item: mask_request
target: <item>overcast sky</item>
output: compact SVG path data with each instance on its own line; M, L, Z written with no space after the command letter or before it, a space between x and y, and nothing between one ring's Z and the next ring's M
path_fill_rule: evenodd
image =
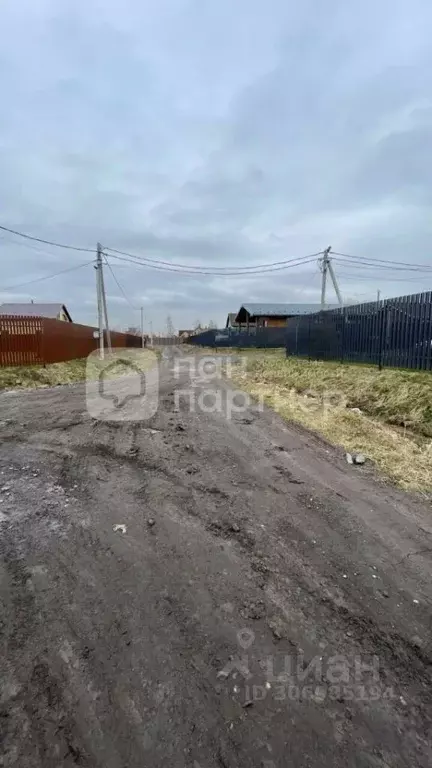
M356 255L431 263L432 221L432 7L427 0L362 0L361 4L330 0L126 0L17 0L0 5L0 84L2 100L0 127L0 224L45 238L91 247L101 244L167 261L227 266L265 263L309 254L329 246ZM162 330L168 312L178 330L198 320L225 323L226 314L249 301L318 301L320 276L315 264L264 276L244 278L198 277L138 268L111 261L117 277L135 306L145 305L145 317ZM42 246L37 251L10 235L0 236L2 301L62 301L77 322L96 323L93 266L23 288L6 288L86 261L86 255ZM344 297L358 301L374 296L378 287L388 296L431 289L424 277L378 274L364 280L364 271L339 266ZM118 327L139 324L139 314L127 304L108 272L106 280L111 321Z

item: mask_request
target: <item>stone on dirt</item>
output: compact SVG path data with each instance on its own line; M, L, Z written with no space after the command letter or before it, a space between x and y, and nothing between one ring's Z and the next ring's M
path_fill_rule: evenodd
M358 454L354 454L353 457L354 464L361 465L365 463L366 459L366 457L361 453L356 453Z
M117 524L113 526L113 531L115 532L119 532L125 534L127 530L127 529L126 525L122 524Z

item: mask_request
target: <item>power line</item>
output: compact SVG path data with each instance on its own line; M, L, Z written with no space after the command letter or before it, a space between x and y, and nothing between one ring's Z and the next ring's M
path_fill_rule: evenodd
M4 235L0 235L0 239L4 242L11 245L20 247L24 247L31 250L44 256L50 257L55 256L57 257L57 253L53 251L49 252L45 249L43 249L29 242L24 241L20 241Z
M93 261L89 261L65 269L55 273L38 278L19 284L20 285L9 286L0 289L2 293L4 292L12 290L32 284L53 278L65 273L73 271L81 268L88 265L93 264Z
M336 257L334 260L338 263L347 266L354 267L358 269L366 269L382 270L387 271L385 270L408 272L416 272L426 274L432 272L432 267L422 267L422 268L415 266L397 266L396 263L387 265L373 262L369 263L364 260L359 261Z
M202 275L220 277L240 276L245 277L259 275L272 272L282 271L292 267L299 266L310 263L315 262L315 258L296 260L295 263L286 264L285 266L246 272L235 271L229 272L215 272L196 269L192 270L165 267L161 267L153 264L149 264L110 254L112 258L121 259L121 260L136 266L145 267L161 271L176 272L174 273L193 275Z
M254 273L260 270L271 272L273 267L285 268L285 265L290 265L300 261L299 259L290 259L264 264L246 266L226 267L211 266L207 268L196 267L179 263L165 261L148 257L139 256L123 251L111 248L107 246L104 250L149 264L160 265L160 268L165 267L171 271L180 271L187 270L191 273L204 274L215 274L222 273L231 274ZM332 255L357 262L359 267L362 261L366 266L375 266L379 268L386 268L377 265L386 265L395 269L401 269L405 267L411 271L421 270L432 271L432 265L402 262L371 257L365 257L332 251ZM96 253L96 249L81 247L40 238L0 225L0 230L28 240L60 248L82 252ZM323 251L304 257L304 259L312 259L322 255Z
M308 289L309 289L315 278L320 274L320 270L318 264L315 270L308 275L307 283L303 282L299 285L295 285L295 291L300 294L304 293Z
M160 265L173 271L178 267L179 271L188 270L192 273L197 272L198 274L217 273L227 273L232 274L254 272L262 269L266 271L273 267L280 267L299 261L299 259L293 259L283 260L266 264L252 265L248 266L222 267L213 266L206 268L196 267L192 265L186 265L174 262L169 262L148 257L139 256L106 246L105 250L112 251L111 255L117 254L150 264ZM35 242L76 251L92 253L96 253L96 249L80 247L68 244L60 243L40 238L0 225L0 230ZM322 252L318 252L304 258L312 259L320 256Z
M196 271L200 274L202 270L213 273L226 272L246 272L252 270L268 269L269 268L289 264L294 261L298 261L298 258L279 261L267 264L263 264L246 266L222 267L212 266L207 267L201 266L187 265L175 262L169 262L148 257L140 256L105 246L103 250L112 252L109 255L117 254L150 264L160 265L172 268L178 268L182 270ZM312 259L321 255L321 251L301 258L308 258Z
M369 276L354 274L356 273L348 273L338 272L338 275L345 280L353 280L367 282L376 282L377 280L381 280L389 283L396 282L410 282L417 283L420 281L424 281L425 275L420 273L418 277L400 277L392 278L391 276L381 275L383 274L375 275L373 274Z
M107 259L105 253L104 255L104 259L107 266L114 280L117 285L123 296L131 307L132 309L137 310L138 308L133 305L117 278L111 266L111 265Z
M138 260L133 260L133 258L128 258L110 253L110 257L141 267L152 269L160 271L194 275L202 275L222 277L239 276L246 277L250 275L258 275L285 270L297 266L302 266L306 264L314 262L316 255L310 258L304 257L288 263L281 267L268 268L255 271L243 272L245 271L219 272L206 271L201 269L179 269L175 267L171 267L159 266L155 264L151 264Z
M341 253L336 252L332 251L333 256L340 256L349 259L353 259L362 262L362 261L373 262L391 265L396 267L400 266L405 266L411 268L417 267L423 269L430 270L432 269L432 265L421 264L402 262L392 260L380 259L369 257L354 256L349 254Z
M36 237L8 228L4 226L0 225L0 230L5 231L32 241L34 241L53 246L83 252L96 253L95 249L86 248L65 244L55 242Z

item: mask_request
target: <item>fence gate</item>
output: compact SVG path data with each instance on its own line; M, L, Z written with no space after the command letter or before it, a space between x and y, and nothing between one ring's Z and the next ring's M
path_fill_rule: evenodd
M44 362L43 353L43 334L42 319L33 317L20 317L4 315L0 317L0 365L5 366L13 366L35 364L40 364Z

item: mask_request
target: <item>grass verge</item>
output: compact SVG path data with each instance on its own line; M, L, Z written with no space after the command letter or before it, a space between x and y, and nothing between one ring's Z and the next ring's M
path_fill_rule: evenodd
M31 388L43 387L76 382L81 381L85 379L86 359L80 359L59 363L51 364L44 367L39 365L23 366L10 366L0 367L0 389Z
M103 363L96 357L82 358L64 362L44 365L40 365L0 367L0 389L39 388L68 384L84 381L89 377L93 380L98 378L102 369L106 367L107 357ZM159 353L148 350L132 350L126 350L126 356L130 353L132 363L139 360L139 368L144 371L154 365L155 355L159 358ZM112 378L136 373L136 368L119 361L107 373L106 378Z
M379 470L404 488L430 492L432 488L432 378L431 373L390 369L379 371L376 367L302 360L293 358L286 359L283 350L265 352L255 350L244 352L245 368L233 368L232 379L236 384L256 397L261 397L285 418L300 423L322 435L334 444L341 445L345 450L362 452L375 463Z

